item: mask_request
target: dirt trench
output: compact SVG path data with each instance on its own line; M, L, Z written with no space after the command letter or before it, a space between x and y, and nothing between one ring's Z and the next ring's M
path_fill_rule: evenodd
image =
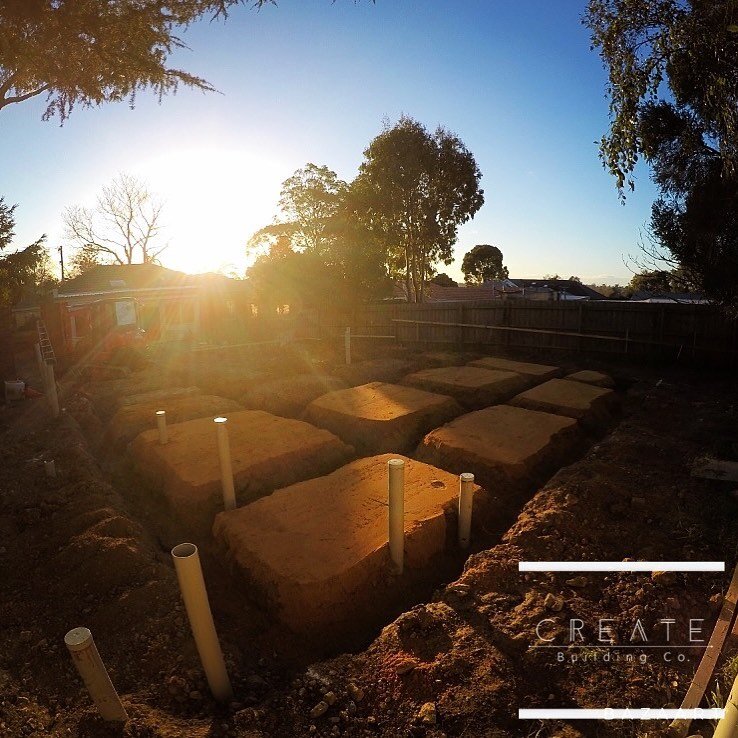
M91 628L132 716L121 736L438 735L635 735L630 726L581 726L522 725L515 717L520 704L593 705L613 696L629 704L678 703L694 664L648 666L637 673L626 663L604 671L601 664L546 664L530 653L532 622L549 612L546 596L564 599L563 612L616 615L638 607L652 614L675 604L715 615L724 578L708 576L676 581L644 583L633 575L590 578L584 586L568 586L563 576L522 578L515 569L520 558L624 558L734 557L736 539L726 521L736 513L734 500L688 477L688 461L709 446L726 454L733 442L723 406L731 387L720 394L700 387L659 385L651 381L637 389L620 427L582 459L558 473L533 497L501 542L493 545L514 520L513 514L476 546L487 548L468 559L461 577L449 586L413 593L415 601L426 601L389 624L374 641L368 634L356 647L358 653L308 665L321 651L276 629L235 590L228 576L206 554L206 573L239 701L228 709L218 707L208 698L167 556L173 532L152 507L147 491L121 469L103 465L104 475L71 417L50 425L42 413L30 412L4 434L8 463L3 466L2 528L4 536L0 654L0 729L11 735L114 735L98 721L60 644L65 631L84 622ZM93 440L97 421L89 406L69 407ZM46 481L37 464L50 455L57 459L60 478ZM323 715L310 716L321 701L328 705ZM456 577L451 567L434 584Z

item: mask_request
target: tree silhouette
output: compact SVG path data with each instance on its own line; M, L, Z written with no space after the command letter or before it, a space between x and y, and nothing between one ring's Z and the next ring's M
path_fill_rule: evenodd
M440 127L431 134L420 122L403 115L393 127L387 124L382 132L372 140L365 151L359 174L352 187L359 192L362 207L357 216L384 247L391 273L404 276L408 300L423 302L426 282L433 276L434 266L437 262L451 263L459 225L471 219L484 202L483 192L479 185L481 174L474 158L459 137Z
M457 283L446 273L439 273L429 280L430 282L439 286L446 287L458 287Z
M42 291L56 282L52 271L50 258L45 245L46 236L42 235L36 242L24 248L8 253L0 254L0 306L4 307L13 306L25 293ZM11 246L15 229L15 215L16 205L9 206L5 202L4 197L0 197L0 252L3 252Z
M507 279L510 271L503 264L503 254L498 247L488 244L480 244L475 246L463 256L462 271L468 284L479 284L485 281Z
M139 92L151 90L160 97L175 92L180 85L206 91L214 89L206 80L179 69L169 67L167 62L172 52L187 47L175 33L204 16L225 17L232 6L243 4L258 8L275 2L270 0L113 0L86 2L71 0L6 0L0 4L0 109L45 94L47 105L44 115L45 120L56 115L64 122L76 105L95 106L107 102L127 100L132 107Z
M690 281L716 300L738 311L738 5L732 0L590 0L584 20L608 70L611 122L609 133L602 138L600 150L604 165L615 176L621 195L624 187L634 188L632 172L641 155L650 165L661 195L651 210L650 235L652 242L644 247L647 260L658 269L680 268Z
M68 207L63 214L67 238L79 248L71 262L78 272L98 263L110 263L123 264L155 262L168 244L161 244L161 225L162 204L151 193L143 182L127 174L121 174L109 185L103 187L94 209L77 206Z

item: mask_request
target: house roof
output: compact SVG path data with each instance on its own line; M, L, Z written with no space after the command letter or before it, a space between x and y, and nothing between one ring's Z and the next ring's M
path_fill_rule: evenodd
M490 285L473 285L441 286L429 281L426 285L425 301L430 302L454 302L488 300L497 299L501 296L498 288L494 288ZM405 284L397 281L393 286L393 298L405 300L406 296Z
M522 289L547 289L553 292L566 292L567 294L579 297L585 297L595 300L604 300L608 298L590 287L575 280L559 279L524 279L512 278L508 280Z
M524 296L522 291L548 293L557 292L562 293L570 298L601 300L607 300L605 296L593 289L575 280L546 279L507 279L487 281L480 285L472 285L442 286L431 282L426 285L426 302L445 302L478 301L500 299L503 295L509 294ZM393 291L393 299L406 299L405 283L395 281Z
M19 301L12 306L11 311L14 312L21 312L35 310L40 310L40 297L34 294L26 293Z
M499 290L491 286L483 285L475 285L448 287L430 283L428 286L428 293L427 297L428 301L438 302L445 301L469 301L498 299L501 296Z
M73 296L88 295L123 294L147 291L165 291L174 292L178 290L188 291L202 288L246 286L244 282L213 273L192 275L153 264L99 265L74 278L62 282L57 291L57 299L65 299Z
M119 265L100 265L93 267L77 277L62 282L58 289L59 296L84 293L97 293L112 292L122 290L133 290L193 286L192 276L178 271L171 270L156 264L133 264Z

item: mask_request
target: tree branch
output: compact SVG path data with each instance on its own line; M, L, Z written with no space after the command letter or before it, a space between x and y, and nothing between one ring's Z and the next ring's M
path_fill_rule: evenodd
M13 96L0 98L0 109L1 109L11 104L21 102L38 95L50 89L50 85L48 83L33 91L24 94Z

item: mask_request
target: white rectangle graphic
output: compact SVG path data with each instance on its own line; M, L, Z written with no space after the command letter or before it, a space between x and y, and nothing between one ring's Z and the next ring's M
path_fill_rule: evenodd
M520 561L519 566L519 572L649 572L658 571L681 572L725 572L725 563L716 561Z
M588 709L565 708L561 709L519 709L519 720L545 720L549 719L564 720L677 720L685 719L700 720L718 720L724 718L725 708L665 709L635 708L619 709L608 708L600 709Z

